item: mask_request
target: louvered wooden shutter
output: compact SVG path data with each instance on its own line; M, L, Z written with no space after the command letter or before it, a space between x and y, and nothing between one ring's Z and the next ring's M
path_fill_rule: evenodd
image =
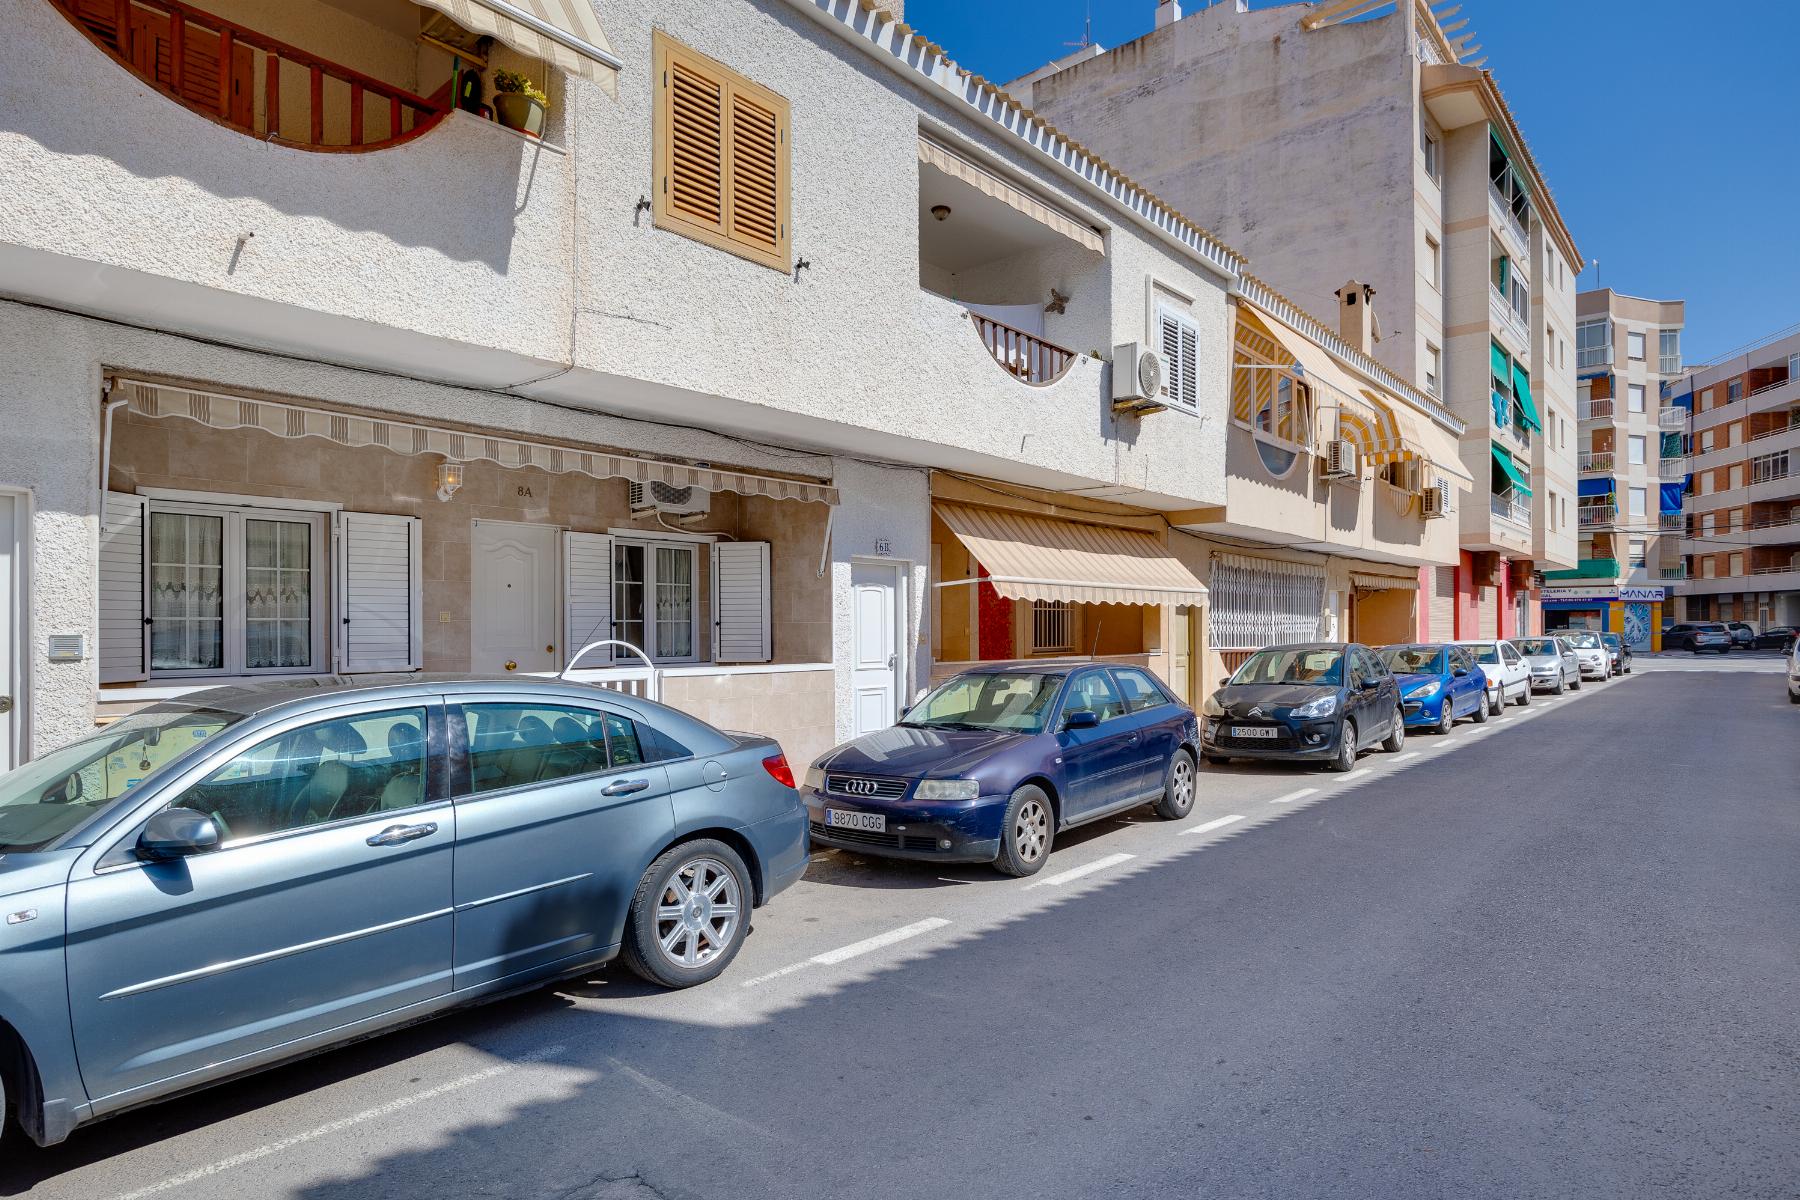
M570 532L564 534L565 626L564 644L568 655L573 656L586 644L612 639L612 538L608 536ZM580 658L575 669L606 667L613 661L612 648L602 648Z
M772 657L769 542L738 542L714 543L712 563L712 587L715 661L743 663L769 662Z
M338 598L340 670L345 673L408 671L422 669L422 610L420 564L420 519L415 517L347 512L340 514L338 526Z
M1165 363L1168 400L1170 404L1187 408L1197 407L1197 363L1198 341L1197 327L1167 309L1159 310L1161 350Z
M790 247L788 209L788 105L781 98L659 33L655 38L657 70L661 86L656 126L657 178L654 212L658 223L785 272L788 268Z
M146 680L144 569L144 500L140 496L108 492L105 498L104 526L100 539L98 569L98 658L99 682L106 683Z

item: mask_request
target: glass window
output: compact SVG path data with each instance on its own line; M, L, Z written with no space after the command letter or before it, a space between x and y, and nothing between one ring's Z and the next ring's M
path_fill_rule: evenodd
M637 765L653 760L659 756L648 752L634 722L616 713L606 712L601 714L600 723L605 737L607 765L614 767Z
M1074 627L1075 609L1067 601L1037 600L1032 603L1032 649L1034 653L1068 653L1074 649Z
M1646 458L1647 438L1641 435L1630 435L1628 439L1628 465L1644 465Z
M1126 711L1134 713L1170 703L1170 699L1161 686L1144 671L1133 668L1120 668L1115 670L1114 677L1124 700Z
M1659 330L1659 373L1666 375L1680 374L1682 368L1680 349L1680 330Z
M1306 684L1341 685L1345 679L1341 651L1330 648L1262 649L1252 655L1230 679L1232 685L1281 684Z
M426 709L415 707L348 716L303 726L266 740L238 754L172 803L213 816L226 842L278 833L338 820L411 807L426 800Z
M151 627L151 670L222 670L224 666L224 516L195 513L150 511L149 515L149 577L148 616Z
M646 762L642 744L630 721L589 708L525 701L521 702L465 705L464 710L468 731L471 791L477 793L548 782L604 771L613 766ZM615 746L609 737L616 719L619 743Z
M1253 422L1254 440L1261 463L1273 476L1283 476L1292 468L1299 456L1297 451L1288 447L1298 443L1297 432L1297 406L1303 402L1296 399L1294 382L1287 374L1276 375L1275 385L1270 394L1259 405Z
M1435 181L1441 181L1441 142L1421 120L1420 139L1424 165L1427 175Z
M1384 663L1395 674L1443 674L1446 670L1446 657L1442 647L1428 646L1394 646L1384 648L1379 652Z
M1645 539L1630 539L1628 549L1628 565L1634 568L1642 568L1646 566L1646 549L1647 543Z
M1743 381L1740 379L1733 379L1728 382L1727 387L1727 402L1735 401L1742 398L1743 392Z
M1123 700L1106 673L1102 671L1086 671L1076 677L1064 710L1064 716L1080 711L1094 711L1103 723L1124 714L1126 710Z
M1633 518L1641 518L1645 516L1647 511L1647 489L1643 487L1631 487L1629 491L1629 506L1628 515Z
M899 726L926 728L958 728L1036 733L1042 730L1050 708L1063 683L1063 675L1038 672L984 671L956 676L942 684L907 712Z
M1441 246L1437 239L1427 235L1426 240L1426 251L1425 262L1427 277L1434 288L1441 288Z
M1498 665L1501 661L1500 651L1494 645L1484 645L1468 648L1470 654L1477 663L1484 665Z
M1441 396L1441 351L1439 347L1426 343L1426 384L1428 393L1434 396Z
M1644 385L1636 384L1629 384L1628 389L1628 410L1633 413L1642 413L1646 411L1646 389Z
M1577 326L1577 369L1610 365L1612 361L1612 330L1609 320L1601 319L1581 322Z
M695 633L697 614L697 546L687 543L663 543L616 540L614 546L612 637L641 648L654 660L690 660L698 658Z
M1628 335L1628 359L1632 361L1643 361L1646 356L1646 336L1643 332L1631 331Z

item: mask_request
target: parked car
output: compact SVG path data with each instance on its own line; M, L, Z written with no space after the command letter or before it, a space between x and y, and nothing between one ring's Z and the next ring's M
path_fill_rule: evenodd
M1571 630L1565 635L1565 639L1575 651L1581 679L1607 680L1612 676L1611 656L1605 644L1597 633L1586 630Z
M1689 650L1696 654L1710 650L1724 655L1729 652L1734 642L1732 635L1723 623L1716 622L1676 623L1663 632L1663 650Z
M1319 762L1330 770L1349 771L1362 750L1377 744L1389 752L1401 750L1405 736L1398 683L1372 650L1355 643L1309 643L1265 648L1254 653L1203 706L1203 755L1209 763L1245 758Z
M872 854L913 859L990 862L1002 873L1023 877L1041 869L1059 832L1150 802L1164 819L1179 820L1191 813L1196 794L1195 755L1200 745L1197 715L1148 672L1137 667L1078 664L997 665L961 673L926 694L894 727L864 735L827 753L808 770L802 789L814 842Z
M1490 714L1500 715L1506 703L1516 703L1521 706L1528 706L1532 689L1530 667L1523 656L1511 641L1503 639L1466 640L1454 643L1467 649L1486 678Z
M1752 645L1754 649L1772 649L1786 652L1792 649L1800 632L1794 626L1771 626L1757 635Z
M1384 665L1394 674L1399 684L1406 727L1428 728L1447 735L1456 720L1468 717L1479 723L1486 721L1489 713L1486 676L1465 647L1439 644L1409 644L1386 646L1378 652Z
M1632 670L1633 653L1631 647L1624 642L1621 634L1607 632L1600 635L1601 639L1608 651L1613 674L1629 674Z
M1723 622L1726 628L1732 636L1734 648L1747 649L1752 648L1757 635L1756 630L1749 624L1739 621Z
M743 943L750 911L799 879L808 862L806 820L780 747L768 739L725 733L661 704L577 684L513 677L502 680L416 679L401 685L260 685L214 689L152 707L0 776L1 1007L22 1047L3 1083L27 1133L48 1145L84 1121L594 966L618 956L650 982L677 988L704 982L724 971Z
M1791 703L1800 704L1800 639L1789 646L1787 661L1787 683L1788 695Z
M1531 685L1534 691L1548 691L1559 696L1567 688L1580 689L1579 662L1572 647L1562 638L1549 635L1515 639L1514 644L1524 657L1531 673Z

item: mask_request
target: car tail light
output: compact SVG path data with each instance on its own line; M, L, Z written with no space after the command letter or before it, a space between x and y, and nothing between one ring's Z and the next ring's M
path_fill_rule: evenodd
M778 753L762 760L762 764L767 772L778 782L789 788L795 787L795 781L793 773L783 753Z

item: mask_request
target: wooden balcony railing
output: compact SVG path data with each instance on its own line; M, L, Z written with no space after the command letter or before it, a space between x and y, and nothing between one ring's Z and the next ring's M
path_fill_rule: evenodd
M411 139L433 127L450 109L450 85L427 99L178 0L51 0L68 18L115 61L184 106L243 132L303 148L328 151L371 151ZM307 100L304 132L296 118L283 122L283 64L293 72L287 78L304 81ZM327 99L342 116L345 129L341 141L327 141ZM257 113L258 58L261 62L262 112ZM345 94L345 105L339 110L335 95ZM385 105L386 121L377 115Z
M970 312L979 336L997 362L1010 373L1027 384L1040 385L1050 383L1061 377L1076 357L1074 352L981 314Z

